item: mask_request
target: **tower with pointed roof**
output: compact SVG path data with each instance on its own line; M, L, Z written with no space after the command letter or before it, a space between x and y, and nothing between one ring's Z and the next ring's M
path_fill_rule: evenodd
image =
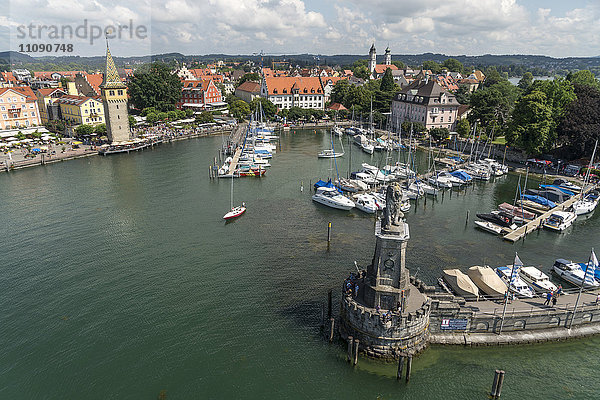
M388 44L388 46L385 51L385 59L384 64L387 65L391 65L391 51Z
M373 43L370 49L369 54L369 62L368 66L370 74L371 74L374 72L376 65L376 50L374 44L375 43Z
M128 102L127 93L127 88L120 77L109 49L107 40L106 61L106 66L102 84L100 85L102 102L103 102L107 133L108 140L112 143L127 141L131 138L131 134L129 124L127 106Z

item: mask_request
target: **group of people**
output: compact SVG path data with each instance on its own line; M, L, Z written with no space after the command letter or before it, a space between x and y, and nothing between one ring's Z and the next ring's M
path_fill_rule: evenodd
M206 127L188 127L176 128L169 126L166 124L159 124L154 126L138 128L133 129L134 136L138 136L140 134L155 134L160 136L164 138L172 138L185 136L189 136L198 134L207 133L215 130L224 129L218 126Z
M351 273L349 277L345 279L344 284L344 291L346 295L351 296L355 298L358 296L359 288L358 280L359 278L360 277L353 273Z
M546 299L543 304L546 305L550 305L551 302L553 307L556 306L556 305L558 298L562 293L562 285L559 285L556 291L550 291L546 293Z

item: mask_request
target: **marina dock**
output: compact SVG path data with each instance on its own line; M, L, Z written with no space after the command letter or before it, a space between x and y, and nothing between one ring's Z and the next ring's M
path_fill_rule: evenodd
M516 229L503 236L503 240L504 239L508 241L515 242L522 238L528 234L541 227L544 221L553 213L557 211L562 211L566 210L581 197L581 193L573 196L569 199L553 208L543 213L528 223L519 227Z

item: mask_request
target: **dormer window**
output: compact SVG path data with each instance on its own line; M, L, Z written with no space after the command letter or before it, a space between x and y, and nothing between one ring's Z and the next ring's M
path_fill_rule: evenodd
M305 93L308 93L308 91L305 87L303 92Z
M287 94L287 88L284 88L283 91L284 94Z
M311 93L315 93L315 91L313 87L311 90Z
M277 89L275 89L277 88L273 89L273 93L276 94L277 94Z

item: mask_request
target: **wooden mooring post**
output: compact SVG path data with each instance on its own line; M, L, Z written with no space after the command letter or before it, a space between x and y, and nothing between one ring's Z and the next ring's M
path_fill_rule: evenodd
M397 376L397 380L401 380L404 366L405 359L404 354L400 354L398 363Z
M410 379L412 363L412 356L408 356L407 360L406 371L406 383L408 383Z
M331 319L332 317L332 290L329 290L328 293L328 318Z
M353 357L353 344L354 346L353 340L353 336L348 336L348 338L347 359L348 362L352 363Z
M359 339L354 339L354 358L353 365L356 366L358 362L359 344Z
M334 318L330 318L330 328L329 341L330 343L333 342L334 332L335 324L335 320Z
M492 392L491 390L490 397L493 399L499 399L501 395L502 387L504 379L505 371L501 370L496 370L492 387Z

